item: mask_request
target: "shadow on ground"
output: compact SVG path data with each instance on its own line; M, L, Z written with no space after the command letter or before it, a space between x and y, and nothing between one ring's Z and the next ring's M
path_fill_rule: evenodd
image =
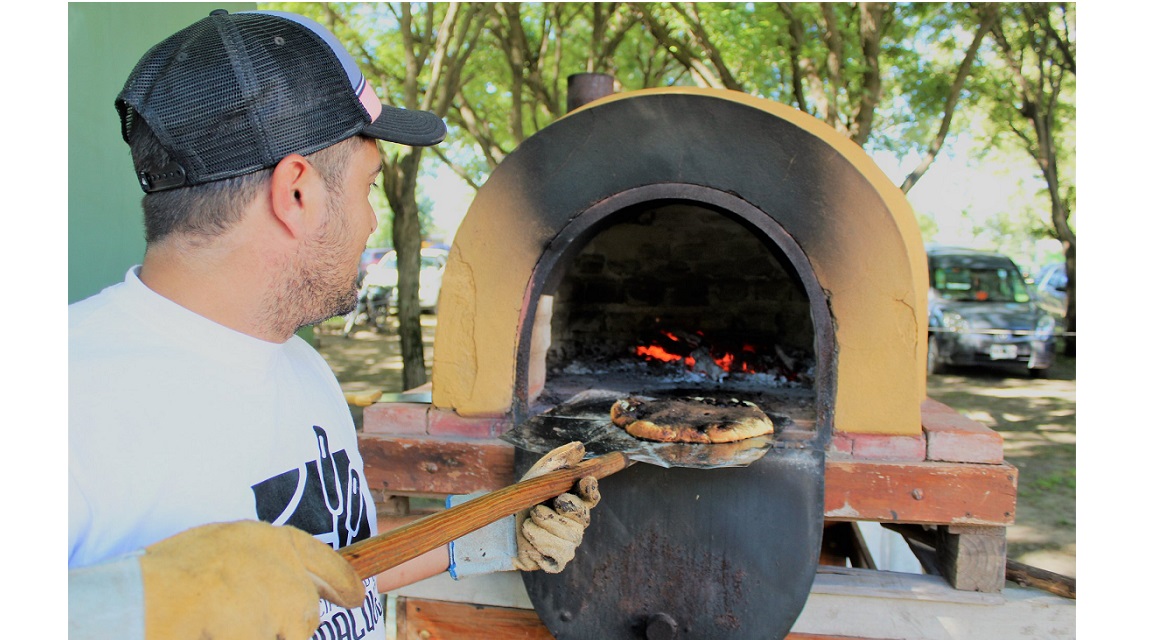
M1022 562L1072 577L1076 574L1076 375L1074 359L1059 357L1047 379L1032 379L1027 376L973 368L956 368L928 378L928 394L963 414L992 428L1003 436L1005 459L1019 470L1016 524L1008 528L1009 556Z

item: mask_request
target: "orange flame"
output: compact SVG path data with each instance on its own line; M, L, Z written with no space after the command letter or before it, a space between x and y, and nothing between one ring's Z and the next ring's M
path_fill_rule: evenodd
M691 356L685 356L671 352L658 344L637 346L634 352L642 358L667 362L673 362L682 361L687 368L694 368L697 360ZM723 371L732 372L734 368L746 373L753 372L747 361L742 358L738 364L736 355L731 353L725 353L718 357L712 354L711 358ZM669 332L661 332L667 339L673 342L679 342L680 338ZM755 349L750 345L744 345L741 352L755 354Z
M682 359L682 356L670 353L658 345L640 346L636 348L636 352L639 356L662 361L669 362Z
M725 372L731 372L731 368L736 356L732 354L726 354L720 358L714 358L716 364L722 368Z

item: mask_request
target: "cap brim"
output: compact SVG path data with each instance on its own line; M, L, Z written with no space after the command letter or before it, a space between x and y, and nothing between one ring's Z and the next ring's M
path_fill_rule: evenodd
M446 126L443 120L431 112L398 108L382 104L382 111L375 121L365 127L360 133L365 136L411 146L433 146L443 141L446 135Z

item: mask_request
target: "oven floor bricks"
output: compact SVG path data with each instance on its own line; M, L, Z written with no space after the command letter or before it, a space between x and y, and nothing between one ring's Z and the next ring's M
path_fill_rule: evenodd
M921 403L921 420L923 431L920 436L899 436L835 432L829 452L836 454L844 454L856 459L897 460L922 460L942 462L989 464L1003 464L1003 440L1001 435L990 428L957 412L943 403L929 399Z
M941 402L928 399L921 404L922 433L917 436L836 432L828 452L860 460L923 461L986 464L1003 464L1003 437L985 425L964 416ZM425 402L378 402L364 409L364 434L454 436L469 438L495 438L511 426L508 416L488 417L463 417L450 410L438 409Z
M921 403L922 434L917 437L836 432L829 447L825 471L825 518L829 521L859 521L936 526L940 540L936 551L941 570L956 589L994 593L1003 587L1006 556L1006 527L1015 521L1017 470L1004 462L1001 436L990 428L965 417L943 403L929 399ZM515 483L512 446L496 437L510 426L507 417L466 418L423 402L379 402L365 408L361 448L370 487L380 500L391 500L393 496L436 496L494 490ZM411 518L409 514L381 505L382 531Z

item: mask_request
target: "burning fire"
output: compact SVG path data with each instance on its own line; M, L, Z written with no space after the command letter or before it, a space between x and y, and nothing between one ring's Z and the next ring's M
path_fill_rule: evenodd
M668 362L680 360L684 360L687 366L692 367L695 363L695 359L690 356L683 356L671 353L667 351L659 345L653 345L649 346L640 346L636 348L636 354L647 359L653 359Z
M636 347L636 354L644 358L651 360L657 360L665 362L671 362L683 360L686 366L690 368L695 367L696 359L690 355L681 355L667 350L662 346L658 344L644 345ZM669 340L675 343L681 342L680 338L668 331L663 331L662 334Z
M740 341L707 338L702 331L689 332L674 330L661 330L644 344L631 348L634 354L645 361L668 363L674 367L678 364L686 369L718 382L732 374L764 374L775 377L782 381L811 383L808 361L803 354L790 354L779 345L768 343L758 344Z
M707 344L702 332L683 338L669 331L661 331L663 338L652 344L635 347L635 354L647 360L655 360L665 362L674 362L681 361L688 369L697 369L697 362L709 362L708 369L713 364L725 373L739 372L744 373L755 373L756 369L750 361L756 357L756 348L752 345L745 343L739 351L741 355L722 349L718 355Z

